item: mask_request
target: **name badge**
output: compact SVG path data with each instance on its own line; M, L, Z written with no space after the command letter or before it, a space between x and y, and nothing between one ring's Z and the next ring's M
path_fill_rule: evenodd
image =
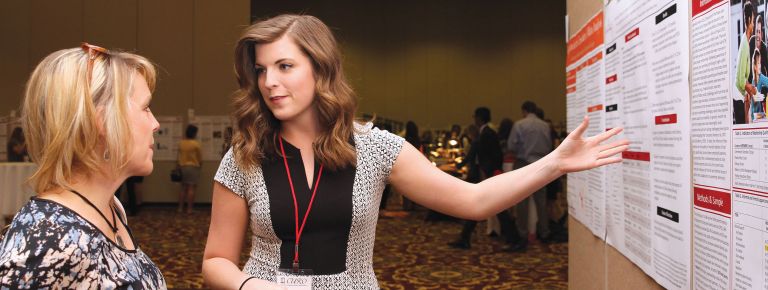
M312 276L293 275L279 271L278 270L276 277L276 283L284 287L289 290L312 290Z

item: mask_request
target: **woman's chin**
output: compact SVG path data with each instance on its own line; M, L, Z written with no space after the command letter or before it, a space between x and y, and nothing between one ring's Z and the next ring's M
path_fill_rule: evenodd
M138 168L134 170L129 171L129 175L132 176L146 176L150 175L153 171L153 164L149 163L151 164L143 166L140 168Z
M141 172L142 173L135 176L146 176L150 175L153 171L154 168L152 163L151 163Z

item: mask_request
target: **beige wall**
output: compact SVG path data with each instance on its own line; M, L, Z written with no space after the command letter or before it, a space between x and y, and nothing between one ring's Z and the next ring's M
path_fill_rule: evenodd
M520 107L524 99L530 99L541 105L549 117L556 121L565 120L564 77L565 41L565 1L479 1L457 0L393 1L364 1L342 0L331 4L314 1L292 1L288 4L271 1L256 1L252 9L257 18L263 18L286 12L304 12L317 16L334 29L346 57L345 66L349 77L360 97L360 111L402 121L413 120L422 128L445 128L455 123L469 124L475 106L488 106L496 123L504 117L521 118Z
M188 108L194 108L197 115L212 115L229 114L227 97L236 87L232 72L232 49L241 29L249 24L249 0L208 1L166 0L161 1L143 0L83 0L51 1L33 0L29 1L3 1L0 5L0 36L5 40L0 52L0 115L7 115L10 111L18 108L26 79L39 60L54 50L78 46L82 40L109 48L136 52L153 60L160 67L160 75L152 106L157 116L177 115L186 116ZM174 162L155 162L155 173L145 179L146 202L172 202L176 200L177 185L168 181L168 174ZM219 162L205 162L203 166L202 181L198 189L197 201L210 202L211 181Z
M187 109L194 109L196 115L222 115L230 113L229 96L237 86L232 72L232 49L241 30L249 24L251 13L262 18L286 12L303 12L318 16L334 30L342 47L347 73L360 98L360 112L402 121L413 120L422 128L445 128L452 124L469 124L475 106L490 107L496 124L502 117L520 118L520 104L527 99L537 102L554 121L564 120L565 111L564 86L564 25L565 1L470 1L466 0L422 1L289 1L262 1L234 0L217 1L209 0L69 0L65 1L11 0L0 2L0 37L6 40L0 49L0 117L18 108L26 77L39 60L52 51L77 45L84 40L106 47L134 51L151 59L159 65L161 74L153 102L153 110L157 116L187 115ZM174 202L177 186L167 181L172 162L155 162L155 173L146 179L147 202ZM218 162L205 162L196 200L203 202L210 201L211 184Z

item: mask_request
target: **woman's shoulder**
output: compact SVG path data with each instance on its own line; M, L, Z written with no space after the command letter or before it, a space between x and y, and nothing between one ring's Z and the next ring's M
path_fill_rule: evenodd
M404 140L403 137L397 135L388 131L384 130L374 127L373 123L369 122L355 122L354 127L354 134L357 139L361 139L364 141L370 141L395 140Z
M180 142L181 145L190 145L195 146L193 145L198 145L201 143L198 140L194 139L182 139Z
M93 231L92 227L88 226L87 222L76 213L70 209L54 201L45 199L35 198L31 198L20 210L14 218L9 229L9 233L16 230L30 233L35 232L44 235L50 235L56 232L61 233L66 233L74 231L91 232Z
M385 130L382 130L373 126L370 122L366 123L356 123L354 132L356 146L359 151L362 150L361 154L372 154L379 158L393 159L397 157L404 143L404 138Z
M69 256L76 254L87 255L89 249L95 247L100 240L93 227L88 225L86 221L70 209L53 201L37 198L33 198L21 208L14 218L0 245L0 259L4 251L10 250L18 252L22 249L30 250L39 254L50 249L58 249L62 251L67 251L73 247L80 249L75 252L70 252Z
M0 243L0 278L4 281L18 281L32 277L37 277L32 284L32 288L46 288L44 286L51 288L67 288L80 282L96 270L98 263L93 263L100 241L98 237L74 212L63 206L52 201L40 199L32 199L21 209L12 222L9 230ZM67 279L61 280L62 275L66 275Z

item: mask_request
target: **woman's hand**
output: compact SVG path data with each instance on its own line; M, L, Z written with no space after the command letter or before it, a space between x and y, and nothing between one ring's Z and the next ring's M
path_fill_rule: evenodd
M583 121L561 144L553 153L556 154L557 166L562 174L590 169L605 165L619 162L622 160L621 156L614 156L629 149L629 140L624 140L615 141L608 144L600 144L606 140L621 132L623 128L614 128L606 132L585 139L582 135L588 127L589 119L586 115Z

